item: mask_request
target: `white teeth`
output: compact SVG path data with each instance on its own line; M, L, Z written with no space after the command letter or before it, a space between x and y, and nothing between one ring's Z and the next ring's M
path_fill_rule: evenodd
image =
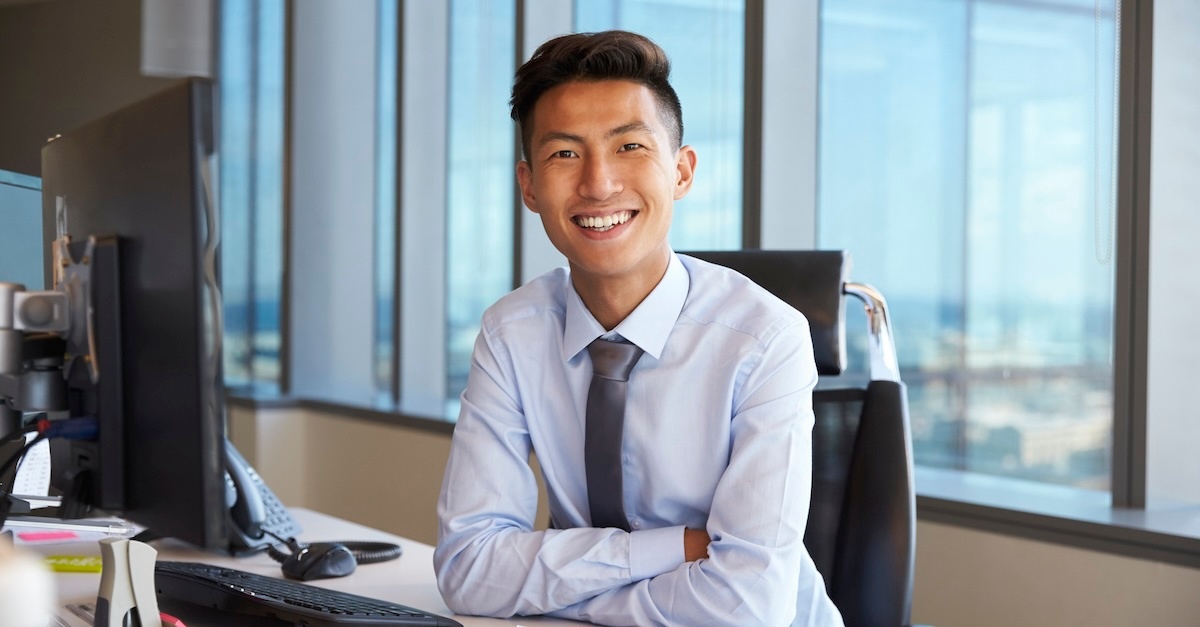
M603 232L612 228L613 226L625 223L632 217L634 211L625 210L604 216L580 216L575 219L576 223L581 227L588 228Z

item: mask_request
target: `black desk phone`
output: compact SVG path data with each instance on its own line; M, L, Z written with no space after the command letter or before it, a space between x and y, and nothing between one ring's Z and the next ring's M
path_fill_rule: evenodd
M227 439L225 445L226 483L226 502L229 506L228 513L229 544L230 552L236 555L243 555L260 551L280 542L276 537L287 539L300 535L301 529L299 525L259 475Z

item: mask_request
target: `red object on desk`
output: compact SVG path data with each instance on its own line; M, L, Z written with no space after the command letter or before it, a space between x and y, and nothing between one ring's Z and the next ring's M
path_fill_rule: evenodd
M164 627L187 627L181 620L160 611L160 619Z

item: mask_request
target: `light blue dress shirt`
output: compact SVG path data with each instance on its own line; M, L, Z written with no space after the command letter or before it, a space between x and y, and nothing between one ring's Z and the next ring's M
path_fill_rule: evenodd
M609 334L585 308L564 267L541 276L499 300L483 316L439 502L439 540L434 559L440 591L455 613L501 616L544 614L611 625L839 625L843 624L803 543L811 488L812 391L817 379L807 321L795 310L734 271L673 253L665 276L645 300ZM591 528L584 465L585 404L593 370L585 347L599 336L620 336L645 350L628 382L622 459L625 509L632 531ZM542 469L555 529L534 532L538 489L528 460L533 452ZM684 527L706 530L712 539L707 559L684 562Z

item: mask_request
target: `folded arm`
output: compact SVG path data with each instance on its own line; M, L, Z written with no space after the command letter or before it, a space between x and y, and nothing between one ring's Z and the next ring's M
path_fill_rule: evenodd
M788 625L794 618L798 590L824 592L824 584L814 570L806 573L805 564L811 564L803 544L811 487L811 431L813 422L811 392L817 378L806 324L781 333L769 344L761 362L753 367L736 403L732 421L730 460L715 493L706 530L712 540L708 547L708 558L686 564L667 573L606 592L555 615L611 625L662 625L685 624L724 625ZM816 581L801 581L810 574Z
M746 378L733 405L729 463L715 491L705 532L687 535L693 552L709 538L706 558L688 562L683 527L626 532L614 529L532 530L537 498L536 482L528 464L531 442L519 404L503 390L510 388L492 348L481 335L438 509L442 527L434 563L443 597L454 612L486 615L547 614L611 625L632 624L789 624L795 611L797 590L806 554L802 541L807 518L811 467L812 389L816 381L807 326L801 321L776 335L756 363L748 364Z
M507 391L515 388L507 378L502 348L493 347L482 333L476 344L467 392L455 433L439 505L439 543L434 557L440 591L449 607L457 613L496 616L543 614L569 607L613 589L671 570L684 562L683 526L626 533L618 529L583 528L560 530L532 531L538 498L536 480L529 464L531 445L525 418L517 401Z

